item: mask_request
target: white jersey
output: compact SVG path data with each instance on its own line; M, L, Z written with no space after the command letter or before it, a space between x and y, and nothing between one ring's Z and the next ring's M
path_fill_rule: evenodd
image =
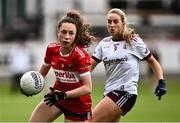
M140 37L134 37L132 41L132 45L130 48L126 42L127 41L113 41L111 36L103 39L96 48L94 54L93 52L92 58L98 62L99 62L103 61L105 68L105 69L107 80L105 87L104 95L114 90L125 91L129 92L131 94L138 94L137 91L137 84L139 77L139 62L149 57L150 57L150 51Z

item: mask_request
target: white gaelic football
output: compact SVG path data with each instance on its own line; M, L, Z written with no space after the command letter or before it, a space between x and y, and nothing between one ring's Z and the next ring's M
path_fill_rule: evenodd
M25 73L24 73L22 77L21 76L20 85L21 88L26 94L31 95L35 95L39 93L43 90L44 86L45 85L43 76L38 72L36 71L29 71Z

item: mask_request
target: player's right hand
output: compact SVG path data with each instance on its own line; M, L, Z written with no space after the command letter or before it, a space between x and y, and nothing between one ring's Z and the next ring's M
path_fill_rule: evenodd
M47 105L50 106L54 105L56 103L60 100L65 99L66 95L66 93L64 92L62 92L51 87L50 88L51 92L45 95L44 97L44 99L45 97L44 102L46 102Z

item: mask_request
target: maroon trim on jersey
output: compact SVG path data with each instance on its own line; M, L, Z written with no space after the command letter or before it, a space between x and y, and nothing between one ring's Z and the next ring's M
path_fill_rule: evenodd
M142 59L143 60L141 61L146 60L151 57L152 54L150 52L147 56Z
M90 57L96 61L96 62L100 63L102 61L100 60L94 56Z
M138 42L137 36L136 38L135 36L132 40L136 42Z

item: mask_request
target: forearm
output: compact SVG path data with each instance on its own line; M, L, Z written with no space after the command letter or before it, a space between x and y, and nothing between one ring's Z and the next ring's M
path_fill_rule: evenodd
M163 73L162 69L160 65L157 61L153 61L156 62L150 65L154 73L158 79L164 79Z
M148 63L153 71L155 75L158 79L164 79L162 68L158 61L152 56L152 57L147 60Z
M83 85L77 88L66 92L67 99L68 98L73 98L83 96L87 94L90 94L92 91L92 87L91 76L89 75L81 77L80 76L81 82L82 80Z
M66 92L66 98L74 98L86 95L86 94L90 94L92 91L91 87L89 87L85 85L84 85L80 87Z
M148 59L147 60L147 61L149 64L155 75L156 75L159 80L156 88L155 91L156 96L158 96L158 99L161 100L161 96L165 94L166 94L166 84L163 76L163 72L161 66L157 60L152 56Z

